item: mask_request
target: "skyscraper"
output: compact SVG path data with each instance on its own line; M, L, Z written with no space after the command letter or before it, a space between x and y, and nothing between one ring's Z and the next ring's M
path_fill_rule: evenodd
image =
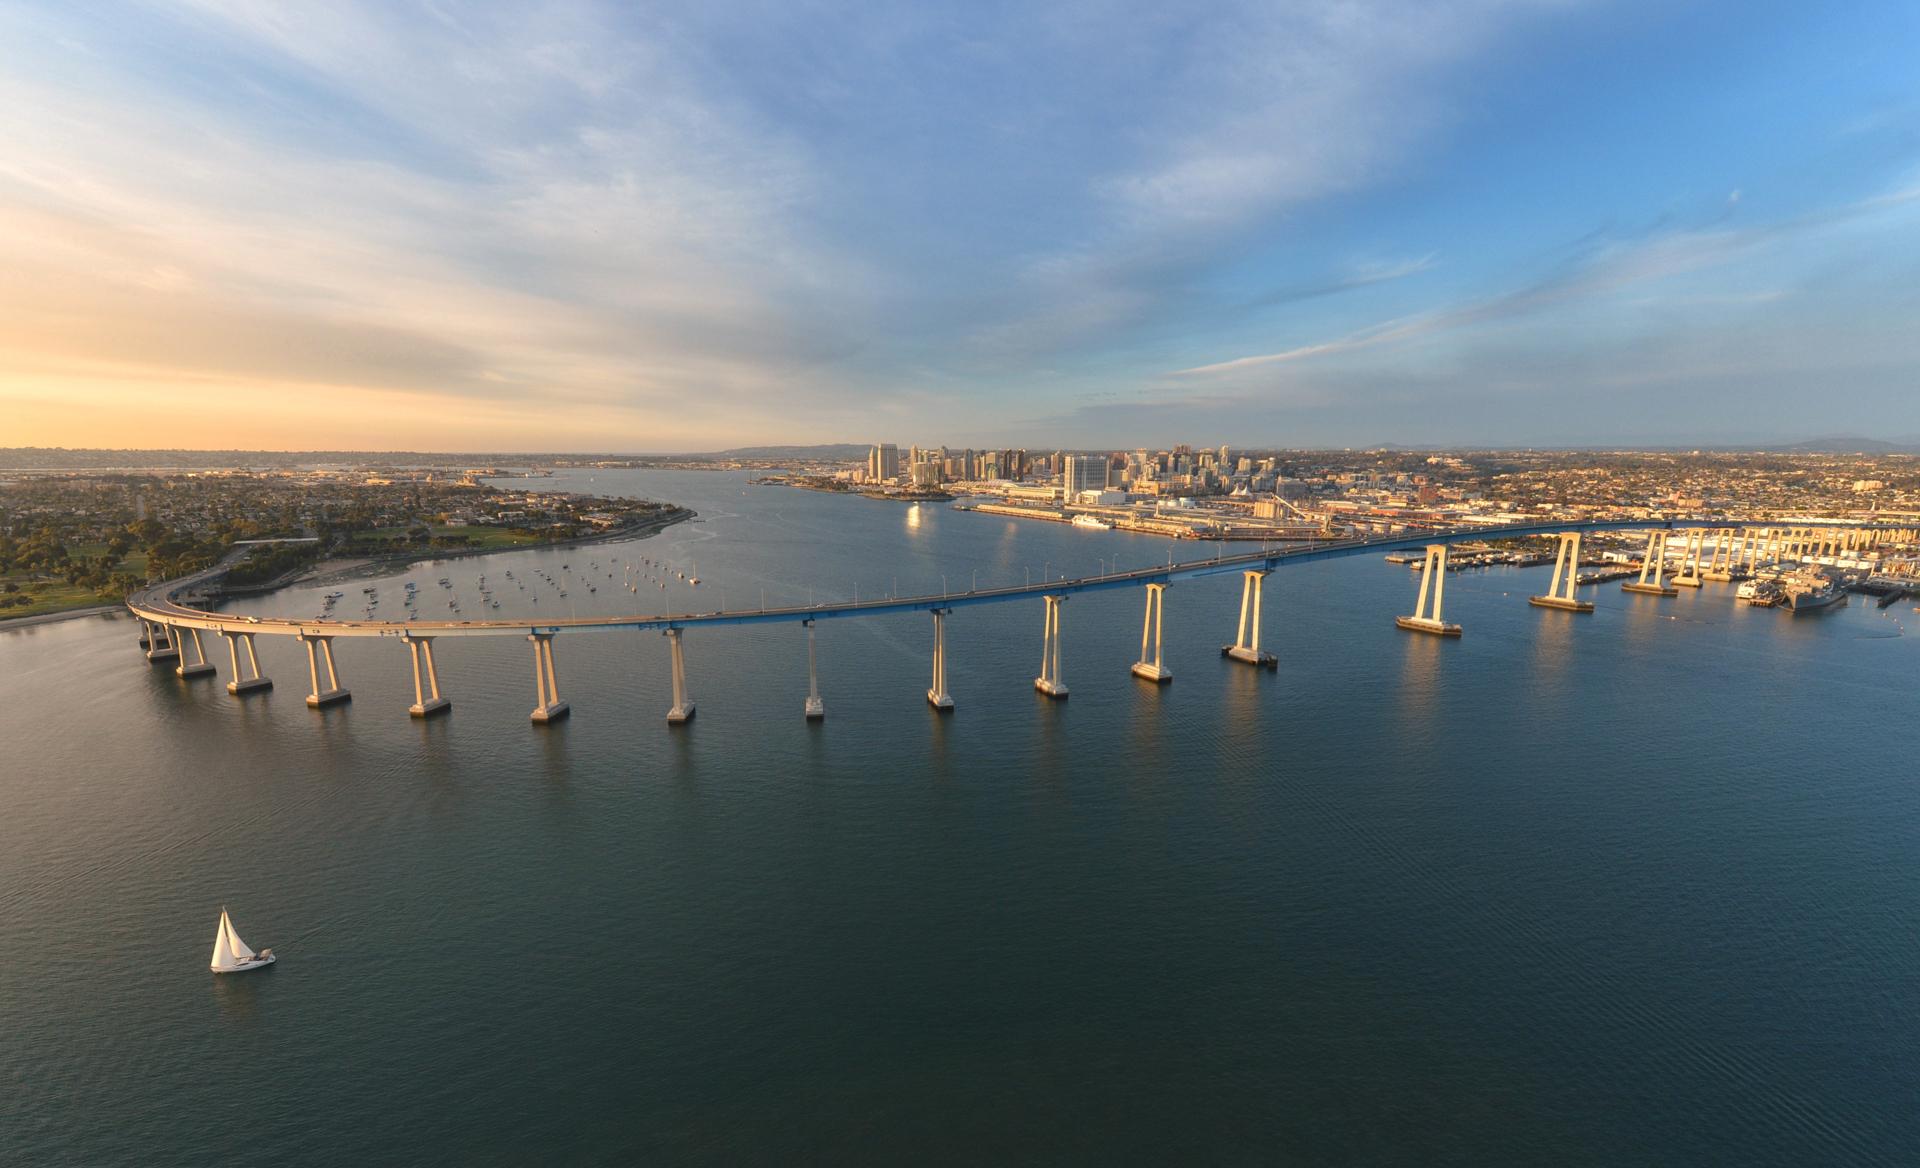
M887 443L873 446L870 450L868 468L868 480L875 482L886 482L897 478L900 472L899 450L895 444Z
M1108 485L1109 464L1107 457L1065 456L1062 482L1068 500L1077 497L1081 492L1091 490L1095 491L1104 490Z

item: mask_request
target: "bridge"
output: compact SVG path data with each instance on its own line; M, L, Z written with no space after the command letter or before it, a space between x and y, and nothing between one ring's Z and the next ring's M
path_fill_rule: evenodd
M216 674L199 634L211 631L227 641L235 696L269 689L273 681L261 674L253 641L257 635L293 636L305 646L309 667L308 706L319 708L350 699L332 653L333 638L396 638L409 648L416 694L409 713L424 718L452 708L440 685L431 645L439 637L524 636L533 646L536 680L535 724L566 717L571 707L560 697L552 642L562 633L660 630L670 643L674 701L667 720L683 724L696 712L685 681L682 633L696 627L798 622L809 638L809 692L803 709L810 720L825 716L813 654L814 625L821 620L930 612L934 633L929 704L950 711L955 703L946 685L946 617L958 608L1038 599L1045 607L1042 671L1034 688L1056 699L1069 695L1062 671L1061 609L1069 596L1141 587L1146 599L1140 659L1132 667L1133 675L1158 684L1173 678L1162 657L1161 627L1166 588L1180 582L1238 573L1244 581L1236 639L1220 649L1224 657L1272 671L1278 660L1260 646L1263 578L1275 570L1295 565L1411 549L1425 549L1415 611L1395 621L1409 632L1452 637L1463 631L1442 618L1448 546L1460 542L1555 536L1559 543L1548 593L1528 598L1535 606L1585 614L1595 606L1574 596L1582 536L1598 532L1647 531L1648 543L1638 578L1621 585L1627 592L1667 597L1708 580L1734 580L1761 563L1819 561L1884 546L1913 546L1920 531L1908 526L1820 521L1692 519L1527 522L1301 544L1191 560L1121 571L980 590L733 611L527 620L304 620L224 614L189 605L181 597L224 572L234 557L193 575L150 587L129 597L126 605L142 625L141 645L152 662L172 661L183 679ZM1667 576L1669 538L1683 535L1679 569ZM1722 532L1709 553L1707 533Z

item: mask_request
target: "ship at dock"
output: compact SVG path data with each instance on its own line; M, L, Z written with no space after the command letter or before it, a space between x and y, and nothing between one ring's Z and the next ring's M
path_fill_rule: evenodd
M1776 602L1777 606L1796 614L1821 611L1845 605L1847 601L1847 591L1835 582L1818 573L1797 573L1783 577L1779 582L1779 598Z
M1091 515L1083 514L1074 517L1071 522L1073 526L1086 529L1106 531L1113 529L1111 524Z

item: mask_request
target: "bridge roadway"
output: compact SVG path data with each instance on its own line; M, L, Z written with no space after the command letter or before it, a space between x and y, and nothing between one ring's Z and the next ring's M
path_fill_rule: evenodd
M182 604L174 598L216 574L219 568L155 586L128 598L128 608L143 620L183 628L244 633L318 637L441 637L552 634L564 631L669 630L708 626L808 621L930 611L1175 582L1251 570L1272 570L1294 565L1464 541L1555 535L1572 532L1723 530L1811 527L1839 531L1909 531L1912 525L1842 523L1813 521L1695 519L1552 521L1470 527L1386 537L1312 543L1161 565L1101 575L1043 581L1018 586L865 601L698 613L571 618L540 622L505 620L452 621L302 620L222 614Z

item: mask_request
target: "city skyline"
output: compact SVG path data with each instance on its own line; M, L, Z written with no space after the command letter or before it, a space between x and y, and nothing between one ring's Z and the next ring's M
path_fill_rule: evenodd
M1885 3L1826 8L1472 3L1404 10L1364 5L1028 12L920 6L909 12L690 10L339 7L309 12L212 2L172 10L15 5L0 12L0 121L11 143L0 163L0 444L81 447L687 451L933 433L960 445L1127 449L1180 435L1243 447L1760 445L1841 433L1912 443L1920 214L1920 96L1908 65L1920 14Z

